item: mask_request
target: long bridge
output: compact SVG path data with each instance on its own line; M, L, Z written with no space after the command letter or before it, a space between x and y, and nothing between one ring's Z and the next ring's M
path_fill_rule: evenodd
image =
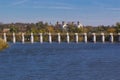
M116 42L120 42L120 33L0 33L0 37L4 39L5 42L14 42L12 43L21 42L23 43L28 42L32 43L37 42L43 43L46 42L50 42L48 43L56 42L60 43L62 42L66 42L68 43L73 42L77 43L82 42L88 43L86 42L95 42L93 43L100 42L104 43L107 42L112 42L110 43Z

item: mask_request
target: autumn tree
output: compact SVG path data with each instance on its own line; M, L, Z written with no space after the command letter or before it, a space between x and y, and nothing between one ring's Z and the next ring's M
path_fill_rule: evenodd
M107 32L110 33L115 33L116 31L117 30L113 27L111 27L107 29Z
M47 26L46 28L46 32L51 32L51 33L55 32L54 27L52 26Z

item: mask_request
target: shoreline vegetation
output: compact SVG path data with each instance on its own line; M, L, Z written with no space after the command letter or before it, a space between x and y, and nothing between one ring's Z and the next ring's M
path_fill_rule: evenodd
M0 33L14 33L12 32L19 33L23 32L26 33L32 33L30 32L35 33L50 33L48 32L53 33L67 33L65 32L72 33L102 33L100 32L107 33L119 33L120 31L120 22L118 22L114 25L110 25L106 26L104 25L92 26L88 25L84 26L86 25L80 23L79 21L77 22L69 22L67 23L63 21L64 22L56 22L56 24L47 23L47 22L40 21L36 23L19 23L21 22L17 23L13 23L5 24L0 23Z
M8 45L4 40L0 38L0 51L8 47Z

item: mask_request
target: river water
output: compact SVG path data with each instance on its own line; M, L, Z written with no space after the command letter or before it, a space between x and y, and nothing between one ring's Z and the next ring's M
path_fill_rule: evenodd
M118 43L86 43L88 44L82 43L77 43L79 44L73 43L68 44L66 43L60 43L62 44L56 43L51 43L53 44L45 43L41 44L39 43L35 43L31 44L29 43L21 44L23 43L18 43L12 44L14 43L9 43L10 47L7 49L1 52L0 53L0 80L120 80L120 44Z

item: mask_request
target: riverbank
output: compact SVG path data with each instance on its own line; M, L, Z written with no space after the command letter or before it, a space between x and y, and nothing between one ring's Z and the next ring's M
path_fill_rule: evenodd
M8 47L8 45L4 40L0 38L0 50L2 50Z

